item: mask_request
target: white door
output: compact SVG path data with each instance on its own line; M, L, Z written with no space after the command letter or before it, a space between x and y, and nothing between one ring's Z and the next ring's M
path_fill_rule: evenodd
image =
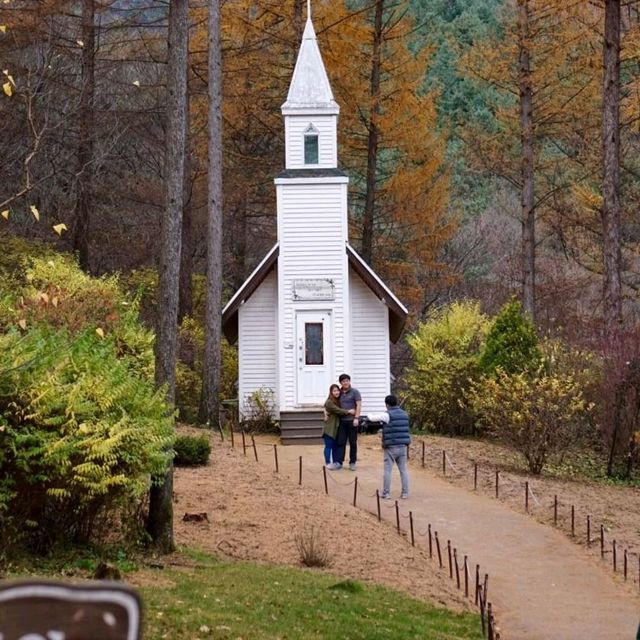
M328 395L328 391L331 380L331 316L330 312L306 311L297 311L296 316L297 346L297 405L314 405L323 404Z

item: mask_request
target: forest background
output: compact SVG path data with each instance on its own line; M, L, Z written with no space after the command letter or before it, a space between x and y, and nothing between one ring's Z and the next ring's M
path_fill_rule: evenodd
M409 332L415 331L455 300L477 299L483 312L493 316L515 294L539 337L609 356L609 391L630 416L621 455L637 456L633 435L640 406L640 371L637 345L640 231L638 212L640 177L640 9L637 2L532 0L316 0L313 4L314 22L335 96L341 107L339 127L340 162L350 177L350 240L410 309ZM3 90L0 99L0 209L3 238L11 236L40 241L77 254L81 268L92 275L119 273L129 288L147 287L142 313L151 325L158 311L155 298L167 180L166 152L171 143L168 114L171 74L167 74L169 2L90 0L84 2L5 0L0 5L0 54ZM280 106L285 99L305 20L304 0L227 0L220 3L222 66L222 253L224 300L235 291L276 240L274 177L283 169L284 139ZM176 390L183 417L196 417L205 345L203 327L208 215L208 4L194 0L188 4L189 47L187 64L188 116L182 214L179 317L181 322ZM607 105L603 95L606 8L617 3L620 42L619 141L619 178L614 189L620 211L616 234L619 288L612 306L606 260L611 244L606 225L607 178L603 134ZM233 396L233 349L224 346L222 395ZM413 362L410 344L402 342L394 351L392 367L397 375Z

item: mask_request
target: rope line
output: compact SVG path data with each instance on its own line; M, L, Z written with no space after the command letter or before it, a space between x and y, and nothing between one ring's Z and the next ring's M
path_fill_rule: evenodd
M305 465L303 465L303 469L309 472L309 473L316 474L314 475L322 474L322 470L318 471L315 471L311 468Z
M340 482L336 479L333 476L333 475L329 469L327 475L335 484L345 487L348 486L355 484L355 479L349 482L345 483Z
M455 473L459 473L459 471L453 463L450 458L445 449L444 451L446 460L454 471Z
M529 483L528 488L529 493L534 500L535 503L539 506L541 506L541 504L537 497L536 497L530 484Z

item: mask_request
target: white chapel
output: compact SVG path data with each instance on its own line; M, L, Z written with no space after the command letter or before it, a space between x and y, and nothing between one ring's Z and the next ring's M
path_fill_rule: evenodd
M390 392L390 341L398 341L407 317L407 309L348 243L347 176L338 168L337 121L339 113L323 62L309 14L286 102L281 106L285 125L285 170L275 178L277 201L277 242L224 308L222 321L225 335L232 342L239 341L239 408L242 416L248 396L261 389L272 391L284 443L319 437L322 429L321 410L331 385L343 371L350 374L353 386L362 392L362 414L384 411L384 397Z

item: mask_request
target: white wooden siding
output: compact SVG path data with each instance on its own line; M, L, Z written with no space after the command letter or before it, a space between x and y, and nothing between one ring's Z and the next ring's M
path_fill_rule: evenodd
M352 364L350 373L353 386L359 390L362 396L362 413L378 413L385 410L384 397L390 393L389 354L389 312L387 306L375 296L357 274L350 269L351 337Z
M336 129L337 117L332 115L326 116L307 115L303 116L285 116L286 164L286 169L298 169L306 167L327 168L337 168L337 147L336 143L337 135ZM318 156L319 162L315 165L304 165L304 132L310 123L318 130L319 152Z
M321 310L331 313L333 343L333 379L343 370L348 360L345 356L345 343L348 339L349 311L347 303L349 283L345 276L348 272L346 248L346 182L314 182L310 180L306 184L277 182L278 206L278 236L280 244L280 252L278 261L280 330L280 394L281 410L296 409L297 350L296 345L296 310ZM332 279L334 283L334 299L330 301L293 301L294 281L298 279Z
M239 336L239 384L238 395L241 413L248 396L260 388L272 389L276 400L278 392L277 359L277 271L275 268L258 287L248 300L238 310Z

